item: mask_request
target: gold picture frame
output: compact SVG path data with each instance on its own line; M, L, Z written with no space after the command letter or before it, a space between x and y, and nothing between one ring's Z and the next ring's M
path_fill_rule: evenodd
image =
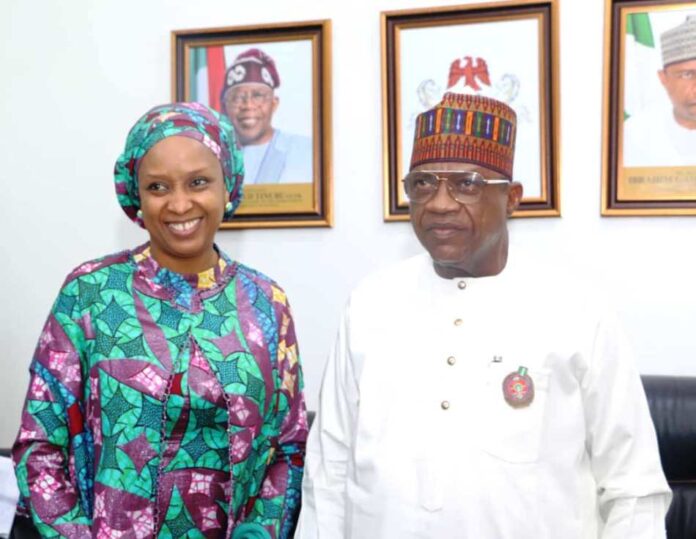
M232 221L221 224L221 228L331 227L333 223L333 206L331 112L331 22L326 20L256 26L181 30L173 31L171 36L172 58L172 96L175 101L199 101L227 115L235 126L245 155L244 198ZM229 100L230 85L238 84L239 69L251 69L242 59L251 54L263 59L262 75L264 81L271 81L275 85L264 103L252 103L250 91L234 101ZM259 125L265 121L265 132Z
M653 0L605 0L605 55L603 123L601 213L605 216L635 216L696 215L696 104L692 104L687 116L691 115L691 129L682 127L676 84L682 84L673 76L686 62L670 63L665 67L660 37L668 34L685 21L689 15L696 19L696 2ZM691 77L696 76L696 58L688 62ZM688 147L683 150L683 138L690 136L691 143L687 140Z
M516 110L518 117L517 146L514 178L525 186L525 195L515 217L560 217L560 150L558 0L521 1L383 12L381 16L382 45L383 161L384 221L408 221L408 202L400 182L408 168L414 121L417 114L435 105L445 91L466 91L480 93L506 101ZM474 75L481 68L485 66L485 76Z

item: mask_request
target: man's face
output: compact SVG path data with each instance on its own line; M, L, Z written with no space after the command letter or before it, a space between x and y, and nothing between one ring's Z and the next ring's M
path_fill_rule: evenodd
M271 139L273 132L271 124L273 114L277 108L279 100L274 94L273 89L262 83L245 83L231 87L225 94L223 105L225 111L236 129L240 142L243 146L263 144Z
M659 77L662 84L666 90L672 103L676 121L681 125L689 129L696 129L696 59L687 61L671 65L658 72Z
M522 186L518 183L485 185L480 200L470 204L462 204L452 198L444 182L439 182L438 190L426 203L410 203L411 222L417 237L433 259L436 271L444 277L495 275L502 270L507 259L508 236L507 231L507 219L518 206L522 195ZM414 170L438 172L438 176L443 178L448 176L447 172L476 171L486 179L501 178L500 174L483 167L465 163L442 162L417 166Z

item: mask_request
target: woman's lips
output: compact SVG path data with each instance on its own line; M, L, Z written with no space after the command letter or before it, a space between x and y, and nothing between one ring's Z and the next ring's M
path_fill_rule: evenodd
M167 223L167 227L172 234L178 237L188 237L196 233L199 228L203 218L198 218L192 219L185 221L175 222L171 222Z

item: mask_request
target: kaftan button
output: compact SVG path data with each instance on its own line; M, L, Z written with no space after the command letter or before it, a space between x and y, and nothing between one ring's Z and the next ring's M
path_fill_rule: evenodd
M457 326L461 326L463 322L463 320L459 318L454 320L454 325Z
M447 358L447 361L448 365L453 366L456 362L456 358L452 356L451 356Z
M447 400L443 401L442 400L441 407L443 410L447 410L450 408L450 404Z
M459 289L462 290L466 289L467 285L465 281L461 280L463 281L459 281L457 286L458 286Z

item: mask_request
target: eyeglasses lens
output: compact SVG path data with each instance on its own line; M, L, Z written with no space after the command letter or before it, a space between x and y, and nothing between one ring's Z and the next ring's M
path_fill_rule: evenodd
M445 177L440 177L433 173L427 172L413 172L408 174L404 180L404 187L407 195L412 202L417 203L424 203L434 196L438 189L440 181L445 181L449 192L452 197L459 202L467 203L476 201L480 197L485 181L481 175L476 172L454 173Z

